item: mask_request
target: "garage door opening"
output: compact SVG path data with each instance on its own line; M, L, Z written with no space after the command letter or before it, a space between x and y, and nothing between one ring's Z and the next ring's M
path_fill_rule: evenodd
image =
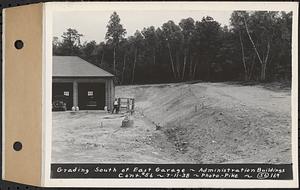
M73 105L73 84L71 83L53 83L52 88L52 104L56 102L62 102L66 103L66 106L67 110L71 110L71 109ZM63 110L63 109L62 105L57 105L56 108L58 110Z
M101 83L79 83L78 86L78 104L80 109L83 110L103 110L105 106L105 84Z

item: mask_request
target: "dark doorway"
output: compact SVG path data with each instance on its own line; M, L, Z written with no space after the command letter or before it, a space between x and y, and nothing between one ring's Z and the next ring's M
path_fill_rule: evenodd
M53 83L52 86L52 104L55 101L60 100L66 103L67 110L71 110L71 109L73 105L73 84L71 83Z
M79 108L82 110L103 110L105 105L105 84L103 83L79 83L78 86L78 100Z

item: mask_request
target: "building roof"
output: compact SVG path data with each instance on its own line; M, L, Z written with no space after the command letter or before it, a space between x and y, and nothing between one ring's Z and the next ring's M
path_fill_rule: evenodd
M97 66L90 63L76 56L53 56L53 67L52 65L53 71L53 77L113 77L113 75Z

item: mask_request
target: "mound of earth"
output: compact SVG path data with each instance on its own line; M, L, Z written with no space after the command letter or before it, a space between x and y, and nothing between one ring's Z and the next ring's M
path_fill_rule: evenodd
M116 87L116 96L129 97L135 98L136 102L136 114L140 115L146 120L151 122L161 129L152 133L152 140L155 144L154 146L158 148L167 155L170 155L174 161L184 163L291 163L291 95L289 90L281 91L270 90L258 85L248 86L218 83L197 83L195 84L173 84L151 85L120 86Z

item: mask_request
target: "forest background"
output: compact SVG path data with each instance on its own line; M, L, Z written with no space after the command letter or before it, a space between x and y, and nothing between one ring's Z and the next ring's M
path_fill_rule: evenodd
M77 56L110 72L115 75L115 83L120 85L135 84L166 83L172 82L201 81L219 82L228 81L283 82L291 82L292 33L292 12L264 11L233 11L230 18L230 26L222 26L210 16L203 17L202 20L195 20L191 17L182 19L178 24L171 20L162 23L161 27L145 26L141 31L137 30L134 35L126 37L126 29L123 25L120 17L117 12L113 12L108 20L105 40L99 43L92 41L81 42L82 34L74 28L69 28L59 37L53 36L53 55L66 56Z

